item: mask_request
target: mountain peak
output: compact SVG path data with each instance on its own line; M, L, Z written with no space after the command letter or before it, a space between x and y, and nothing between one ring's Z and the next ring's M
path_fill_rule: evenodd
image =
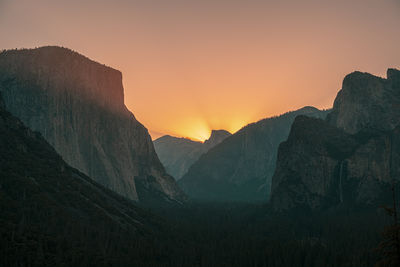
M168 173L175 177L178 180L186 173L193 163L197 161L199 157L231 135L228 131L222 130L213 130L211 133L210 138L203 143L186 138L179 137L175 137L167 135L161 137L153 141L155 149L161 161L165 167Z
M122 79L121 72L105 66L66 48L56 47L44 47L33 49L11 50L0 53L0 88L7 110L17 117L31 129L40 132L43 136L56 150L68 164L79 170L101 184L132 200L147 203L158 201L165 203L172 201L183 202L186 198L171 176L167 174L157 156L147 130L124 105Z
M390 80L394 80L399 81L400 79L400 70L393 68L389 68L387 71L387 79Z
M3 80L13 81L15 77L19 76L28 83L38 87L45 87L49 84L53 85L47 89L52 91L61 92L71 95L77 95L81 98L115 111L126 111L124 103L124 95L122 81L122 73L119 71L90 59L70 49L56 46L46 46L38 48L6 50L0 53L0 68L8 70L8 77L0 77Z
M400 97L399 93L400 83L400 71L393 69L388 69L387 74L387 79L381 78L368 73L354 72L348 75L344 78L342 88L338 93L334 103L332 111L327 118L330 123L344 130L349 133L354 134L364 129L374 129L391 130L400 123L398 116L400 112Z
M296 111L297 113L297 111L300 112L319 112L320 110L315 107L311 106L305 106Z
M358 89L359 91L356 92L361 92L371 84L380 83L385 80L385 79L366 72L355 71L345 76L343 80L342 88L351 88L354 90Z
M192 139L185 137L177 137L169 135L164 135L154 140L153 143L169 142L178 143L193 143L197 144L200 143L201 145L201 142L192 140Z
M13 56L17 55L21 56L34 55L37 57L45 57L50 60L51 59L56 60L54 59L67 58L73 58L87 61L100 66L109 70L110 71L116 72L122 75L122 73L118 70L93 60L84 55L80 54L80 53L69 48L58 46L44 46L40 47L34 48L10 49L6 50L0 52L0 56Z
M275 167L277 152L279 144L287 138L292 124L295 118L299 115L305 115L320 118L325 118L327 111L323 111L310 107L306 107L295 111L288 112L279 116L270 117L248 125L244 127L225 140L208 151L196 161L178 183L187 194L194 199L208 201L223 201L225 202L236 201L252 202L267 201L270 191L271 181ZM216 135L218 131L214 135L211 141Z
M354 205L374 205L388 201L386 189L390 187L393 177L398 177L397 171L387 166L398 166L398 142L400 134L400 71L393 69L388 69L386 79L362 72L354 72L346 76L343 81L343 87L338 93L332 110L325 121L299 116L294 121L288 139L279 146L277 163L273 178L271 203L274 210L288 210L294 208L317 210L325 209L345 204Z
M220 143L226 138L232 135L231 133L225 130L221 129L217 130L212 130L212 131L209 138L203 143L206 145L212 147Z

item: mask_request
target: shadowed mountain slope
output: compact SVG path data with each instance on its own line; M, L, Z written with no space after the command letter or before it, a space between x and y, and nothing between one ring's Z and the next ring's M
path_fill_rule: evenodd
M153 246L152 240L162 225L154 216L134 206L133 202L98 184L80 172L66 164L62 159L40 134L25 127L22 122L3 109L5 104L0 104L0 244L0 266L53 266L58 265L77 266L122 265L146 262L142 256L146 246Z
M340 205L367 205L376 207L390 201L392 181L400 179L400 104L400 71L389 69L387 79L376 77L370 74L357 72L350 74L344 79L342 88L336 97L333 109L325 121L302 117L296 118L291 130L288 140L280 144L276 171L273 177L271 203L275 210L286 210L298 208L303 208L313 210L322 210Z
M58 47L43 47L36 49L12 50L1 52L0 57L0 88L7 110L20 119L32 130L39 131L64 159L69 164L103 185L126 197L143 203L157 201L184 201L185 197L171 176L166 173L153 148L153 144L146 128L136 120L132 113L125 107L122 83L122 74L118 71L95 62L73 51Z
M327 112L311 107L304 107L304 108L275 117L262 120L256 123L251 124L243 128L201 156L199 160L195 162L186 174L178 183L189 196L194 199L208 201L267 201L270 190L271 180L275 167L277 150L280 142L284 141L287 137L292 123L295 117L299 115L304 115L318 117L324 117Z
M224 130L212 130L210 137L204 143L195 141L185 138L179 138L167 135L160 137L154 141L154 146L158 156L169 174L171 174L178 181L187 171L194 162L203 154L213 147L221 142L226 138L232 134Z

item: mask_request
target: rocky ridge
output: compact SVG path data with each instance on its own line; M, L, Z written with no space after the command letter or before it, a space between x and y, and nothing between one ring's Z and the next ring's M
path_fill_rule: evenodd
M311 107L304 107L304 108L275 117L262 120L256 123L250 124L243 128L214 147L202 156L191 166L189 170L178 183L187 194L192 198L203 201L227 201L266 202L269 196L272 176L275 169L277 151L279 143L285 140L289 133L290 127L295 117L302 114L304 115L324 118L327 112Z
M57 47L44 47L36 49L10 50L0 53L0 91L3 95L6 108L14 115L19 118L30 128L41 133L46 140L51 144L67 163L76 168L101 184L130 199L143 202L158 199L181 202L185 200L185 196L176 184L173 178L166 173L153 148L153 144L146 128L138 122L124 104L124 99L121 72L100 64L68 49Z
M376 206L386 202L391 195L390 191L392 181L400 179L400 128L399 124L400 112L400 70L388 69L387 80L370 74L357 72L350 74L344 79L342 88L336 97L333 109L325 121L302 117L296 118L287 141L283 142L279 147L277 167L273 177L271 203L275 210L288 210L298 208L303 208L311 210L322 210L340 205L371 205Z

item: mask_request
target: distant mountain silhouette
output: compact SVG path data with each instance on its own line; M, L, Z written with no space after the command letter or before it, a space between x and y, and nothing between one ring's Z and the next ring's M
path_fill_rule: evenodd
M0 53L0 91L3 95L6 108L33 130L39 131L64 159L68 163L101 184L126 197L143 203L156 200L182 202L186 198L171 176L166 173L153 148L153 144L146 128L138 122L124 104L124 99L121 72L95 62L73 51L58 47L44 47L36 49L11 50Z
M212 130L210 137L204 142L204 145L207 150L207 151L220 143L228 137L232 135L231 133L225 130Z
M288 139L280 145L276 171L273 177L271 203L275 210L287 210L301 208L312 210L322 210L340 205L370 205L376 207L390 200L392 179L400 181L400 71L389 68L386 80L366 73L355 72L345 77L342 88L339 92L335 100L332 112L328 115L325 121L311 118L301 117L296 118Z
M222 130L212 130L210 137L204 143L195 141L185 138L179 138L167 135L160 137L154 141L154 146L157 154L168 173L178 180L183 176L194 162L203 154L213 147L221 142L226 138L231 135L228 131Z
M262 120L256 123L250 124L226 139L203 155L191 166L189 170L178 183L189 196L194 199L206 201L268 201L272 176L275 170L276 156L279 144L287 138L292 123L297 115L304 115L323 118L328 113L312 107L304 107L304 108L275 117Z

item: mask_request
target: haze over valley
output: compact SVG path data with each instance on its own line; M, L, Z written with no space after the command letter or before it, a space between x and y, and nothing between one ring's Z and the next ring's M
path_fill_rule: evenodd
M0 266L202 266L207 267L280 266L400 266L400 230L399 213L400 179L400 56L397 45L400 40L400 5L396 0L306 1L180 1L108 1L0 0L0 214Z

